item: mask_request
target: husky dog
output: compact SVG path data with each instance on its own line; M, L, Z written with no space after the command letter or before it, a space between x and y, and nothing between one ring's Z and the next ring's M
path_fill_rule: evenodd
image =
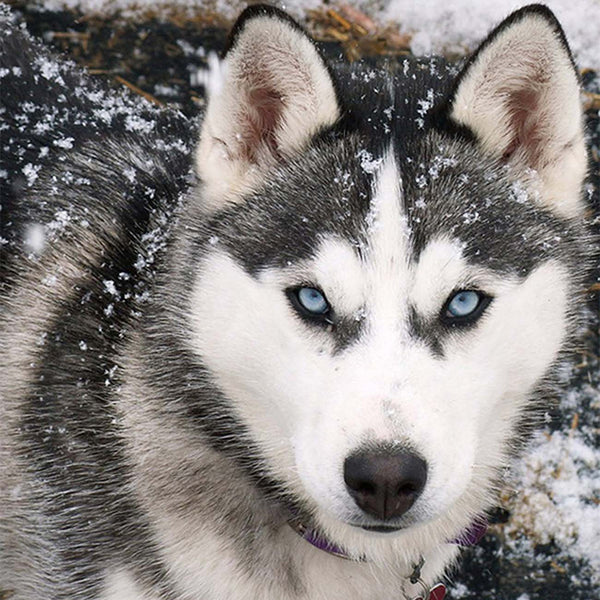
M109 92L80 89L81 74L43 57L20 30L3 33L4 152L15 135L40 160L20 166L21 186L11 186L3 220L4 243L0 361L0 589L10 600L385 600L444 597L443 575L493 505L506 466L549 401L557 365L575 339L587 258L583 192L587 161L577 73L562 29L549 9L535 4L517 11L492 32L461 70L436 58L387 63L379 66L329 64L300 27L281 11L261 5L246 9L233 28L218 89L213 89L193 154L186 145L196 134L182 116L168 113L152 122L122 115L111 122L110 110L124 110ZM27 120L41 105L50 117Z

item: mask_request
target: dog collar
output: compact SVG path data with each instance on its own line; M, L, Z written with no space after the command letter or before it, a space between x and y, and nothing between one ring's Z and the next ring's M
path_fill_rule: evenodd
M355 560L360 562L364 562L364 559L354 559L348 556L345 551L319 534L316 530L306 527L303 523L296 519L292 519L289 523L292 528L304 539L313 546L323 551L338 557L349 560Z
M449 543L466 547L473 546L479 543L487 531L489 524L487 518L483 515L482 515L475 518L468 528L463 531L458 537L450 541Z
M295 518L289 521L290 526L304 539L316 548L344 559L361 561L362 563L364 559L355 559L348 556L343 549L327 539L315 530L306 526L299 519ZM447 543L467 547L477 545L487 531L488 525L488 519L484 516L479 516L458 536Z
M320 534L314 529L307 527L296 518L289 521L290 526L305 540L316 548L325 552L343 559L366 563L365 557L355 558L348 556L344 550ZM425 562L422 557L420 562L414 565L409 579L412 584L421 584L424 595L416 597L412 600L444 600L446 593L446 588L441 582L428 589L421 577L421 570ZM488 522L486 516L479 516L457 538L453 539L449 543L466 547L475 545L480 541L487 530Z

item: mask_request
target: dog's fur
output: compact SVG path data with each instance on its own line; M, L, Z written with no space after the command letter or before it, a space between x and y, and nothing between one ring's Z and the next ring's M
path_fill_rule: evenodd
M13 183L4 189L0 365L0 588L16 600L78 599L125 600L387 600L413 597L422 591L408 577L423 558L422 580L432 586L458 554L453 540L492 505L507 462L546 405L558 363L573 343L582 296L587 248L582 190L587 164L577 74L562 29L548 9L532 5L513 14L490 35L461 70L438 59L407 59L378 66L328 64L302 29L278 10L262 6L246 10L233 30L219 90L213 88L192 160L193 133L181 115L140 110L91 84L72 66L54 62L4 15L2 35L3 157ZM345 460L365 448L409 451L427 463L427 483L409 511L389 521L398 531L383 534L363 529L383 524L359 508L344 483ZM459 323L448 316L448 302L458 290L480 290L489 302L478 319ZM322 289L332 308L327 324L304 313L293 296L301 285ZM298 519L343 551L349 560L314 547L289 526Z

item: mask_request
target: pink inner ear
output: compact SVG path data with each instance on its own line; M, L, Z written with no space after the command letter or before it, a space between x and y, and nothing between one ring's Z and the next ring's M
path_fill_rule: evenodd
M253 163L258 163L260 152L266 150L276 158L279 158L279 152L276 133L281 123L281 119L284 108L284 101L280 93L268 86L257 86L249 92L246 118L243 124L244 130L241 134L244 142L244 152L248 160Z
M503 154L503 160L508 161L516 151L522 152L522 158L531 168L539 168L543 150L542 146L545 134L549 133L544 131L544 116L540 110L540 91L533 89L521 89L510 93L507 103L507 113L510 124L509 128L512 134L512 139Z

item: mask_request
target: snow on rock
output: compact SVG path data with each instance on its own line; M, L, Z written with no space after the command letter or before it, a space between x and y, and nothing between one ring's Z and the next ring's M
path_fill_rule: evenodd
M534 438L527 452L513 465L513 496L509 503L511 518L504 531L507 537L508 550L518 554L523 551L523 544L534 546L552 543L558 548L560 558L582 559L591 569L593 582L600 585L600 480L600 450L596 444L600 414L600 395L597 378L592 375L592 379L578 388L566 392L561 399L560 407L563 414L572 416L571 427L552 431L548 430L539 432ZM588 373L598 373L596 363Z
M526 492L514 506L508 533L527 530L534 538L537 543L546 544L552 541L571 556L588 560L600 579L600 510L596 501L600 496L600 454L585 443L577 433L556 431L547 439L542 433L537 437L531 450L517 467L517 472Z
M391 20L397 22L403 32L415 33L410 48L417 54L435 54L444 50L462 54L476 46L494 26L511 12L532 2L513 0L455 0L451 2L444 0L427 0L427 2L414 2L410 0L388 0L378 16L379 20ZM600 3L595 0L547 0L543 2L554 12L564 28L572 49L580 66L596 68L600 67L600 52L598 42L600 38Z

